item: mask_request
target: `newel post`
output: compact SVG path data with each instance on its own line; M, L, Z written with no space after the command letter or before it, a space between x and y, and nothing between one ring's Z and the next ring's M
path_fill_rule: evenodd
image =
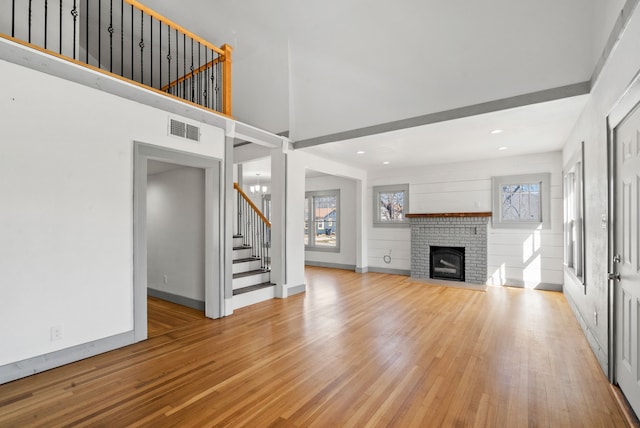
M229 44L225 44L220 47L224 51L223 72L223 89L222 112L223 113L230 116L232 115L232 53L233 49Z

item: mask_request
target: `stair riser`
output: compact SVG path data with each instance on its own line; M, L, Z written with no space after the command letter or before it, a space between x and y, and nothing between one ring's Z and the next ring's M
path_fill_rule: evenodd
M259 260L254 260L256 261L237 263L233 263L233 266L232 273L239 273L246 272L259 269L261 268L261 261Z
M250 248L246 248L248 249L237 250L233 250L233 258L234 260L252 257L253 253L252 255L253 250Z
M241 238L235 237L233 239L233 246L235 247L242 246L244 243L244 238L240 237Z
M259 284L270 281L270 272L266 272L259 274L253 275L240 278L233 279L232 285L232 289L234 290L250 286Z
M270 287L243 294L234 296L233 297L233 305L234 309L237 309L267 300L275 298L275 287Z

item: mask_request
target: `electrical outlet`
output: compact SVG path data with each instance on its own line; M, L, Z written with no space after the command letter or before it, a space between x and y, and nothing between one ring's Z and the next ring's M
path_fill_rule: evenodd
M168 277L169 276L165 275L164 274L163 279L164 284L168 284Z
M50 340L53 341L61 340L62 338L62 327L60 326L52 326L50 330Z

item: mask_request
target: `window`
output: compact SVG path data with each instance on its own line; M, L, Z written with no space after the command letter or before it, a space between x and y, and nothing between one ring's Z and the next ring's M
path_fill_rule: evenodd
M376 186L373 189L373 227L409 227L409 223L406 215L409 211L409 184L398 184L400 185Z
M304 242L307 250L318 251L339 251L339 208L340 190L325 191L307 192L305 196L305 207L304 211L305 219Z
M570 161L565 169L564 176L564 217L565 253L564 258L566 267L579 279L582 284L585 284L585 278L584 271L585 261L584 240L585 234L584 211L584 203L583 146Z
M270 221L271 221L272 204L271 203L271 194L265 194L262 199L262 211L265 217Z
M523 183L521 184L506 184L501 186L501 195L502 205L501 210L502 221L517 222L534 222L538 223L541 221L540 200L540 183Z
M550 197L549 192L550 173L528 175L492 177L493 191L493 211L492 219L493 227L510 228L536 228L541 226L545 228L550 228Z

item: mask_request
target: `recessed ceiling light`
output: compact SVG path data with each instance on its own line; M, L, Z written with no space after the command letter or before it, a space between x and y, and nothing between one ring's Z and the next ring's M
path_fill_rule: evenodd
M491 131L491 134L499 134L503 132L503 130L499 129L495 129Z
M503 151L508 149L508 147L504 146L500 147L499 146L498 150Z
M360 150L356 152L358 155L366 154L365 153L365 151Z
M383 164L386 165L390 164L390 162L388 161L384 161Z

